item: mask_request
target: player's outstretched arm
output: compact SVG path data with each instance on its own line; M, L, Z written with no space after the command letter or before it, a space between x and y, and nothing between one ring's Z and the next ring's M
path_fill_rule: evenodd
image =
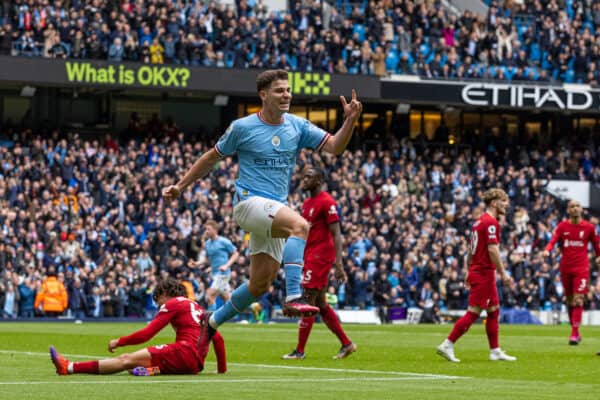
M213 148L202 155L194 164L177 184L164 188L162 193L166 200L170 201L178 197L185 188L208 173L220 158L219 154Z
M351 100L348 104L344 96L340 96L340 99L344 114L344 120L342 125L335 135L329 138L323 146L324 151L337 155L342 153L345 149L352 135L356 123L362 111L362 105L360 101L358 101L356 92L353 88Z
M109 351L112 352L118 347L141 344L146 342L152 338L169 323L173 315L171 312L160 312L160 311L151 322L145 327L135 332L130 335L111 340L109 343Z

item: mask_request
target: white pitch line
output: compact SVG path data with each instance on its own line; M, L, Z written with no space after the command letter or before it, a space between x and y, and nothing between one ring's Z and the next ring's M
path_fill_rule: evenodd
M272 369L287 369L294 370L317 371L340 373L372 374L379 375L388 375L399 376L409 378L436 379L469 379L470 377L435 374L415 373L411 372L391 371L366 370L356 369L330 368L319 367L298 366L267 364L237 363L228 362L228 365L233 366ZM0 350L0 354L12 354L34 356L48 357L49 353L16 351L6 350ZM107 357L99 355L65 354L62 355L69 358L102 359Z
M33 385L64 384L100 384L104 385L109 384L113 385L116 384L163 384L200 383L204 384L209 383L272 383L324 383L328 382L359 381L367 382L384 381L410 381L433 380L444 380L444 379L425 377L359 377L337 378L275 378L267 379L263 378L241 379L202 379L204 378L176 380L171 379L159 380L149 380L144 377L139 377L134 380L122 380L74 381L38 381L16 382L0 382L0 386Z

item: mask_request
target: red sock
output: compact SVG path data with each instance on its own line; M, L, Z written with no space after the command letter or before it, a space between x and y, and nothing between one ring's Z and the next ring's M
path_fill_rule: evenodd
M579 306L576 306L572 308L572 320L571 318L572 334L574 336L579 336L579 327L581 323L583 311L583 307Z
M73 365L73 373L76 374L99 374L99 361L95 360L96 361L74 362Z
M303 317L300 322L299 327L299 332L298 343L296 349L299 352L304 353L305 346L313 326L315 319L314 315L313 317Z
M567 308L568 310L569 323L572 324L573 314L573 307L569 305Z
M474 313L467 310L467 313L456 322L451 332L448 337L448 340L454 343L465 333L466 333L472 324L479 318L479 314Z
M212 339L213 348L217 359L217 371L221 374L227 372L226 354L224 340L218 331L217 331Z
M324 322L327 326L338 338L343 346L350 345L351 341L346 335L334 310L327 304L320 312Z
M499 310L492 311L494 312L489 312L486 321L486 331L488 339L490 349L495 349L499 347L499 342L498 338L499 334Z

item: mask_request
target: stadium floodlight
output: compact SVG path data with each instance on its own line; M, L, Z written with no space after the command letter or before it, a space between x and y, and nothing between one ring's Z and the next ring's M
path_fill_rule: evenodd
M214 106L227 106L228 104L229 96L225 95L216 95L214 99Z
M35 95L36 89L37 88L29 86L25 86L21 89L20 96L25 97L32 97Z

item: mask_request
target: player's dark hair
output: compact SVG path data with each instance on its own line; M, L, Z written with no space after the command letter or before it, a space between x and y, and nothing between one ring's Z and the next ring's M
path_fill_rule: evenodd
M324 180L324 170L317 166L311 166L307 168L310 170L313 170L316 176L320 182L323 182Z
M279 80L288 80L288 72L281 69L275 70L268 70L263 72L258 75L256 81L257 87L257 91L265 90L269 88L274 81Z
M169 277L169 278L159 281L153 293L153 298L155 302L159 297L164 295L168 297L177 297L181 296L185 297L187 296L187 292L185 288L181 282L173 278Z

